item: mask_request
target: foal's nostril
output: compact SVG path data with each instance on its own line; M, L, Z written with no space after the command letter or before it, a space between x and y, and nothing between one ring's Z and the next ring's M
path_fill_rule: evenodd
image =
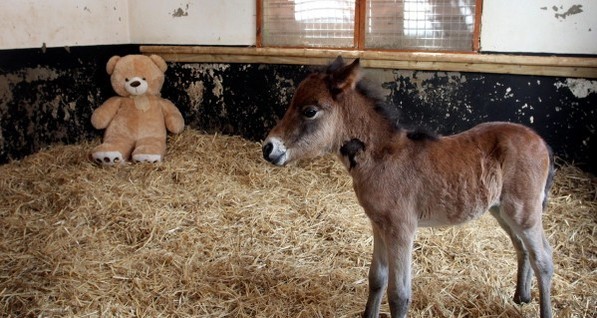
M262 149L263 155L263 156L266 160L270 160L269 157L273 149L273 144L270 142L269 142L265 144Z
M135 81L131 83L130 86L135 87L135 88L139 86L140 84L141 86L141 82L139 81Z

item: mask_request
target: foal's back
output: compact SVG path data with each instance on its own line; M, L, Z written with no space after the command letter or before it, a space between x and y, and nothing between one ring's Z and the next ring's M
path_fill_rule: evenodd
M441 137L436 140L412 140L408 142L410 149L402 153L397 153L395 173L387 176L393 179L390 183L398 185L394 190L397 197L407 204L414 203L413 210L417 215L419 226L431 226L463 223L479 216L493 206L498 206L505 202L516 205L534 206L543 202L551 168L550 151L541 137L529 128L518 124L499 122L481 124L467 131L454 135ZM521 220L526 216L518 215Z

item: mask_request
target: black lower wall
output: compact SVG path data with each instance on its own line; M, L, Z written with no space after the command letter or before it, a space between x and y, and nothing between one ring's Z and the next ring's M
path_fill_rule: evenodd
M109 97L114 95L105 66L110 56L138 53L138 46L95 46L97 47L55 48L44 50L38 49L12 50L0 51L0 163L23 157L54 143L74 143L92 138L97 135L90 123L90 117L93 110Z
M388 100L401 110L404 122L410 125L421 125L443 134L459 132L481 122L497 120L516 122L531 126L542 135L552 147L557 155L593 173L597 172L595 133L597 121L597 82L584 79L475 73L410 71L368 69L365 74L374 82L378 83ZM54 143L73 143L102 135L94 129L88 121L94 109L114 94L105 71L105 65L110 56L138 53L138 46L102 46L94 47L65 48L0 51L0 163L20 158ZM284 112L298 83L316 68L309 66L251 64L169 63L162 95L175 103L181 110L189 127L205 131L239 135L254 140L261 140Z

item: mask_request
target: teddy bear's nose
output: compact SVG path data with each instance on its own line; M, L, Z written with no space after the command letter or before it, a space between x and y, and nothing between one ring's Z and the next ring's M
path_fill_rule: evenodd
M136 88L137 87L142 83L139 81L134 81L129 85Z

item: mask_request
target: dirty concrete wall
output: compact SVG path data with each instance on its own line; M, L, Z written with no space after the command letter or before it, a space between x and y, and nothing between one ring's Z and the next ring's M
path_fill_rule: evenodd
M114 94L104 67L111 55L138 52L138 46L97 46L93 47L39 49L9 50L0 51L0 164L28 155L54 143L73 143L99 136L93 129L89 122L92 111L103 101Z
M484 121L501 120L522 123L536 129L552 146L558 155L569 161L573 161L590 171L597 172L595 132L597 121L597 81L583 79L493 74L369 69L365 71L371 80L377 83L389 102L394 104L401 110L404 124L421 125L443 134L458 132ZM101 136L88 122L92 111L113 94L104 65L111 55L137 52L135 46L108 46L70 49L50 49L43 53L37 50L0 51L0 163L20 158L54 143L73 143ZM299 82L317 67L289 65L170 63L162 95L175 103L182 112L189 127L205 131L239 135L254 140L261 140L284 112Z
M389 100L401 106L405 121L427 126L443 134L447 134L464 130L484 121L504 121L520 123L532 127L545 138L561 157L595 169L597 144L596 136L597 122L597 82L584 79L492 74L397 71L391 79L382 84L390 89Z

